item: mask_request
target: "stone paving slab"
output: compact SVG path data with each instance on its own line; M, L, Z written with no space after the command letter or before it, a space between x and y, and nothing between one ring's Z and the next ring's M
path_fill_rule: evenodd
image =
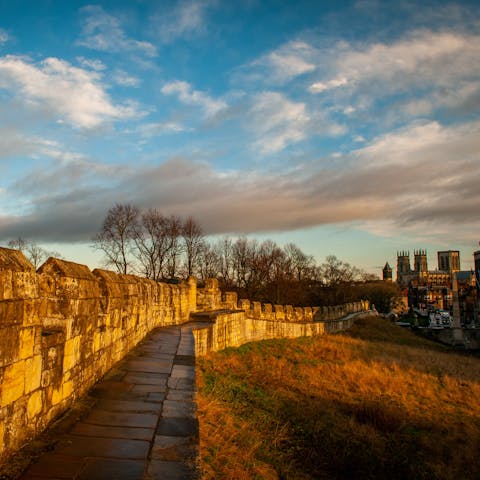
M147 385L165 385L169 377L169 374L159 374L137 373L130 373L124 377L124 381L128 383L134 384Z
M198 423L196 419L195 388L195 363L192 324L159 329L148 337L123 360L108 372L102 381L92 388L90 394L98 400L89 415L74 426L68 434L61 436L54 450L44 455L23 474L21 480L195 480L199 478L198 457Z
M58 445L55 451L61 454L80 457L105 457L125 459L146 459L150 449L150 443L146 441L96 437L88 437L68 435L62 443Z
M23 476L22 479L45 478L52 479L54 478L69 479L75 478L79 473L83 467L84 463L84 459L76 456L70 456L53 453L49 453L45 455L29 469L27 476Z
M187 378L174 378L170 377L168 380L167 384L168 388L178 390L186 390L190 391L195 389L195 380Z
M155 429L128 427L122 426L116 427L101 425L96 425L84 423L77 423L71 432L74 435L94 437L140 440L151 441L154 435Z
M118 480L135 480L142 479L144 475L145 465L145 461L116 459L88 459L84 468L81 472L78 478L80 480L103 480L107 479Z
M182 417L191 418L195 418L196 414L196 404L193 402L188 402L173 400L165 400L163 403L163 407L162 416L165 418L178 418Z
M172 368L173 362L163 361L154 362L148 361L131 361L126 365L125 369L130 372L153 373L162 373L169 374Z
M190 418L161 418L158 425L157 430L158 435L168 436L187 437L198 437L198 423L196 419Z
M158 415L161 411L162 406L157 403L153 403L145 401L129 400L131 401L123 400L101 399L96 405L97 409L109 411L114 412L149 412L154 413Z
M158 420L158 415L147 414L127 413L113 412L95 409L84 421L86 423L110 426L120 426L144 428L155 428Z
M161 393L165 394L167 390L167 383L165 380L164 384L156 385L148 384L134 385L131 391L132 394L137 395L141 395L148 399L150 393Z
M165 399L170 400L175 400L181 402L195 401L195 393L194 391L184 390L178 390L170 389L166 395Z

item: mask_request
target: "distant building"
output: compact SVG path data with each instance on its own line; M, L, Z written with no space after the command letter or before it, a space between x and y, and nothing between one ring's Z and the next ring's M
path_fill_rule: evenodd
M410 264L410 255L408 251L397 252L397 282L400 287L407 287L412 281L418 284L429 284L440 285L449 284L451 279L451 272L440 270L442 269L428 271L427 250L414 250L414 268L412 271Z
M383 281L392 282L392 268L390 267L388 262L387 261L383 269Z
M397 283L408 295L408 301L409 307L426 312L439 309L453 311L453 299L452 282L454 274L458 284L461 315L462 322L466 324L476 317L475 313L480 295L480 250L474 253L475 271L461 271L460 254L458 250L437 251L438 266L437 270L428 270L427 250L420 249L414 251L413 270L410 264L410 253L406 251L397 252ZM383 270L385 279L389 266L387 262Z

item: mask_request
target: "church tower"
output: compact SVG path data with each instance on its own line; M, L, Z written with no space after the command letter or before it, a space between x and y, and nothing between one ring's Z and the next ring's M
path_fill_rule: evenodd
M426 250L420 250L422 249L414 251L414 270L418 275L420 278L424 276L428 273L427 257L427 253Z
M403 276L411 274L410 265L409 252L404 251L400 252L397 252L397 283L403 283Z
M387 261L383 269L383 281L390 282L392 282L392 268L390 267L388 262Z

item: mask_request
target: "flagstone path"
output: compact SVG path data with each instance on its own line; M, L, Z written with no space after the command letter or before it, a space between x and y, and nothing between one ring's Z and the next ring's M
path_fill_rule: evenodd
M95 405L86 418L78 422L68 433L61 436L53 451L46 453L24 473L20 480L63 480L67 479L84 480L195 480L199 478L198 455L198 425L196 417L194 340L191 331L195 324L191 323L180 326L168 327L155 330L95 386L91 394L98 399Z

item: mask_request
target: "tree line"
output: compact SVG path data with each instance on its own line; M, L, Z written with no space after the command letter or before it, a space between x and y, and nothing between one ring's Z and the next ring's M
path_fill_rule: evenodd
M218 278L222 289L237 291L241 297L275 304L312 305L324 305L351 302L363 298L372 300L388 309L388 299L397 294L396 287L378 281L378 277L374 276L331 255L321 264L317 264L312 256L305 253L292 242L282 247L272 240L260 241L243 236L233 239L228 236L215 241L208 241L199 222L192 217L165 216L156 209L141 210L133 204L117 204L108 211L100 230L93 240L93 247L103 253L105 265L121 273L134 273L158 281L185 278L192 275L204 282L206 278Z

